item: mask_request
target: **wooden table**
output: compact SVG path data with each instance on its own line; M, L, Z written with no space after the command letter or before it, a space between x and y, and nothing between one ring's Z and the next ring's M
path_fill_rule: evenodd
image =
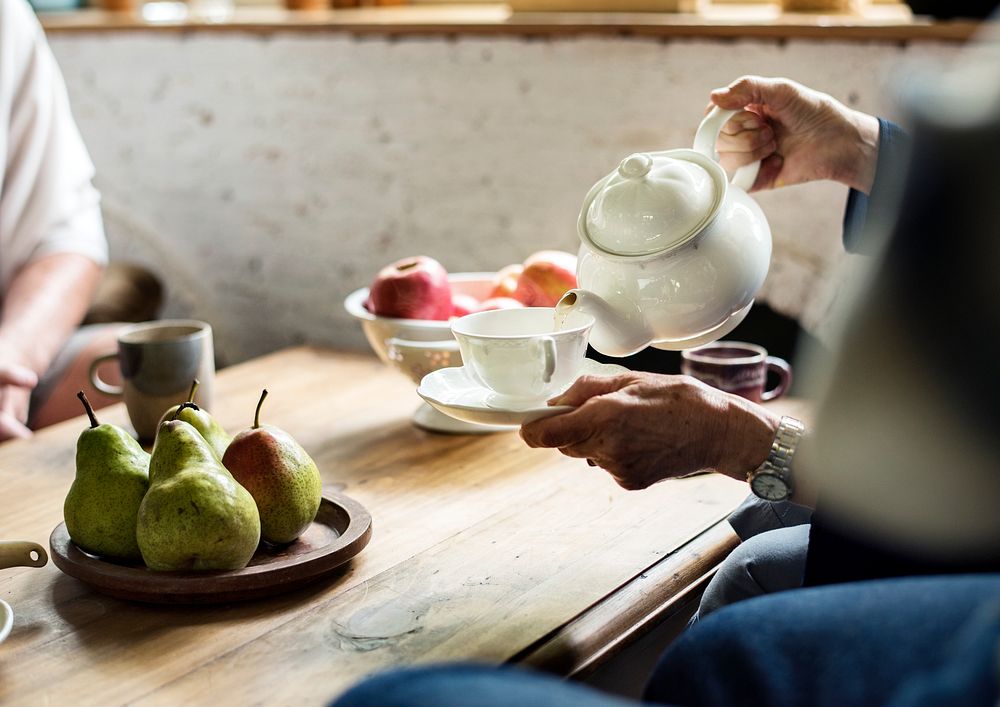
M722 519L746 496L746 485L713 474L666 482L642 492L623 492L606 474L551 450L529 450L515 433L474 436L437 435L414 428L409 417L419 402L408 379L367 356L298 347L224 370L218 380L215 416L231 432L249 425L262 386L270 390L264 417L293 434L315 458L327 484L336 485L372 511L374 535L368 548L340 575L271 599L216 606L175 607L131 603L103 596L49 564L41 569L16 568L0 571L0 596L14 607L16 627L0 648L0 704L322 704L364 676L389 666L459 659L519 662L569 675L585 672L681 605L736 541ZM48 542L49 533L61 521L63 500L74 475L75 440L85 424L82 417L45 430L32 439L0 445L0 539ZM120 404L99 413L102 421L128 424Z

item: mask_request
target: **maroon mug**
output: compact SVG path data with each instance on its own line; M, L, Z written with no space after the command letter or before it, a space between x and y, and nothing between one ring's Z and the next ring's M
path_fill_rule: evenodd
M682 351L681 372L709 385L759 403L775 399L784 393L791 384L792 374L790 365L783 359L767 355L767 351L761 347L750 343L731 341L719 341L693 349ZM774 371L778 377L778 385L772 389L766 389L768 371Z

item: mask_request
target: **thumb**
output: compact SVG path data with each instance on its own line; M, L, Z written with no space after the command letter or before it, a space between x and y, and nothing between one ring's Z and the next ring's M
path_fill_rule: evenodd
M582 376L573 383L570 388L560 395L548 401L550 405L565 405L578 407L591 398L615 392L624 387L631 382L631 378L626 374L608 377L604 376Z
M29 368L16 364L4 364L0 366L0 385L9 385L31 389L37 385L38 381L37 374Z
M736 80L724 88L717 89L711 92L711 101L722 108L736 110L752 104L767 104L771 102L771 95L777 82L773 80L757 76L745 76Z

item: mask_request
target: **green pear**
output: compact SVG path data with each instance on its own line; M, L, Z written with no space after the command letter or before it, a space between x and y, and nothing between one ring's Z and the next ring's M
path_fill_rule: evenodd
M264 390L257 405L253 426L237 434L225 452L223 462L237 481L252 494L260 513L263 540L278 544L291 542L300 536L315 518L321 501L322 483L317 465L290 434L274 426L260 424L260 408L268 392Z
M261 526L258 511L251 494L236 482L204 438L189 423L177 419L163 422L158 429L150 463L150 486L139 509L137 524L137 537L143 560L150 569L166 571L187 570L236 570L247 566L259 543Z
M109 558L138 561L141 556L136 537L136 521L141 502L149 486L148 470L150 457L130 435L117 425L99 423L83 391L77 393L90 419L90 427L81 433L76 447L76 475L64 502L64 519L69 536L77 546L90 553Z
M165 421L175 419L180 419L192 425L210 445L220 461L231 439L222 426L207 411L194 404L194 397L200 382L196 378L192 384L189 394L187 403L173 406L166 411L160 420L160 424Z

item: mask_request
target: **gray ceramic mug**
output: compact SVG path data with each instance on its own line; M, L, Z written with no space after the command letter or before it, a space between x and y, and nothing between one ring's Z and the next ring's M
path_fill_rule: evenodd
M153 440L159 420L168 408L187 400L193 380L199 380L195 401L200 406L210 410L213 402L215 368L212 329L208 323L195 320L161 320L136 324L123 329L118 336L118 352L96 358L90 366L90 379L95 388L106 394L123 397L132 424L140 440L146 442ZM122 374L123 386L114 386L99 378L98 369L103 362L117 358Z

